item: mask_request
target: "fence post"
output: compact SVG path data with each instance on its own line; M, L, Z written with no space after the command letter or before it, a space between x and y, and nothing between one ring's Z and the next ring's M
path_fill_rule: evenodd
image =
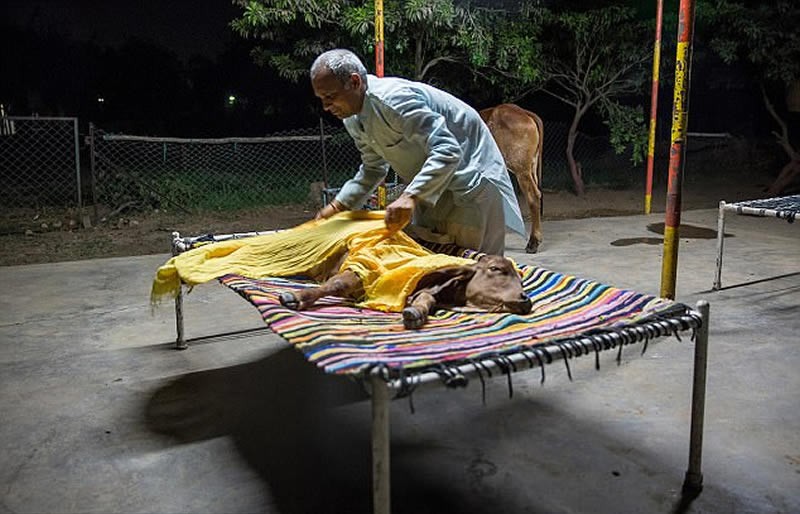
M75 163L77 183L77 200L79 212L83 212L82 193L81 173L80 166L80 146L79 141L78 118L72 118L73 122L74 142Z
M325 138L324 123L322 117L320 117L320 138L322 159L323 169L323 186L325 190L329 188L327 164Z
M95 155L95 125L90 122L89 125L89 155L90 163L91 185L91 189L93 208L93 212L94 220L96 221L98 217L97 204L97 195L96 172L97 174Z

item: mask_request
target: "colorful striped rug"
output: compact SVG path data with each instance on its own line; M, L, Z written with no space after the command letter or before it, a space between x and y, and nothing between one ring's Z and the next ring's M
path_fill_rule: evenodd
M664 334L651 329L661 320L682 316L690 311L687 306L672 301L532 266L520 265L525 290L532 300L533 310L527 315L458 312L441 310L431 316L428 324L420 330L405 330L399 313L386 313L356 308L350 301L333 297L322 298L312 309L297 312L283 307L278 300L279 292L315 286L308 282L275 278L259 280L233 275L223 276L220 281L240 294L257 308L270 328L304 353L307 360L324 369L326 373L360 375L376 367L393 376L490 359L555 342L596 337L598 342L607 345L610 334L620 333L623 328L638 327L631 332L636 342Z

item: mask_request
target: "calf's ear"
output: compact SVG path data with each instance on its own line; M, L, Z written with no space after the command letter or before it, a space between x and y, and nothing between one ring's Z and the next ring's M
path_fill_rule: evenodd
M476 269L474 265L463 265L461 266L451 266L434 270L424 275L418 284L417 289L433 287L444 284L448 282L452 283L462 281L467 282L474 276Z
M461 296L466 289L466 285L475 274L475 266L453 266L435 270L428 273L422 277L415 288L415 292L424 290L435 296L438 301L443 301L447 303L451 303Z

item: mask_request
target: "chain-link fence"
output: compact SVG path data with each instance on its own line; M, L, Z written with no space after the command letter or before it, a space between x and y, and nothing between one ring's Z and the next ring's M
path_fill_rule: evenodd
M640 181L644 175L644 164L636 165L632 162L630 151L620 154L614 153L607 136L592 136L579 132L577 135L573 152L575 160L580 164L585 185L609 187L627 187ZM542 188L553 190L572 190L573 184L566 155L568 128L566 123L545 123L543 129L544 136L542 182Z
M82 206L78 128L78 118L36 117L0 117L0 204L4 207L28 207L39 208L44 206L65 207Z
M91 175L85 173L82 182L77 118L0 117L0 205L7 207L80 207L89 202L112 209L163 207L191 212L206 210L226 210L273 205L318 203L332 195L358 168L360 155L343 127L325 126L277 133L257 138L192 139L164 138L111 134L91 125L86 139ZM644 182L644 164L633 165L629 153L619 155L613 151L606 137L591 137L579 132L574 150L575 158L580 164L585 185L623 188ZM546 121L544 128L543 188L550 190L572 189L572 182L565 154L568 125ZM713 149L704 141L692 141L689 150L713 151L714 163L728 155L742 169L756 159L748 154L748 146L730 138L715 139ZM656 161L656 180L665 173L667 159L662 157ZM694 166L708 166L709 158L693 155ZM400 186L388 188L387 200L391 201L401 190ZM668 148L668 142L659 142L656 147ZM396 181L389 176L390 187Z
M225 210L269 205L298 204L330 199L335 190L354 174L361 159L350 137L342 127L330 127L321 124L319 128L282 132L259 138L190 139L162 138L109 134L96 127L89 128L95 202L111 207L129 206L148 207L162 206L189 212L200 210ZM633 166L627 156L614 154L606 138L592 138L579 134L576 146L576 159L582 163L585 182L607 185L625 183L642 170ZM555 124L545 127L543 187L557 189L568 187L571 180L564 151L566 143L566 125ZM389 202L398 195L400 190L391 175L387 195Z
M285 132L257 138L194 139L158 138L109 134L96 127L90 128L90 138L95 202L114 207L126 204L139 207L162 206L186 211L235 209L269 205L298 204L307 202L313 190L319 198L324 184L342 183L357 168L359 156L350 138L342 128L330 128L322 125L318 128Z

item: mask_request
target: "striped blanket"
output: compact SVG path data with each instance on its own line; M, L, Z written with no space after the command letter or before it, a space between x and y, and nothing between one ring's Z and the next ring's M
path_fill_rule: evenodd
M428 324L420 330L404 330L401 315L357 308L351 301L327 296L307 311L293 311L282 306L277 298L281 292L316 286L309 282L276 278L258 280L227 274L219 280L252 303L272 330L302 351L307 359L331 374L361 375L377 367L390 377L498 357L577 337L595 337L598 345L610 342L609 335L631 326L640 327L636 341L648 339L653 333L642 324L687 313L689 309L684 304L532 266L519 265L525 290L532 300L533 310L529 315L463 312L441 310L431 316Z

